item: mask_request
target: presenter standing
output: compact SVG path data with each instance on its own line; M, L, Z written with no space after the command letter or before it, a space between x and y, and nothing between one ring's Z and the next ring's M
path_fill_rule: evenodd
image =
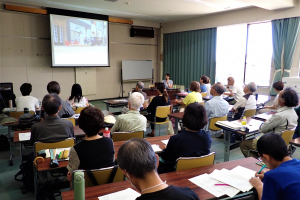
M174 81L170 80L170 75L168 72L165 76L165 80L161 81L164 83L166 89L170 89L173 88L173 82Z

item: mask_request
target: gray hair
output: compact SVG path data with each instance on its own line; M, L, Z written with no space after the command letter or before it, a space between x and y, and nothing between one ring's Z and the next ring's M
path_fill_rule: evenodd
M143 179L147 173L151 172L155 170L156 170L157 164L157 159L155 153L152 148L152 147L149 142L144 139L140 138L133 138L124 143L120 148L118 152L118 156L117 160L120 167L120 168L124 170L133 176L137 178Z
M217 93L221 95L222 94L225 92L225 88L223 84L220 82L218 82L213 85L215 86L213 86Z
M140 81L135 85L139 88L142 89L144 88L144 83Z
M59 96L57 94L53 93L54 94L49 94L45 95L42 101L42 106L44 111L50 116L51 116L57 113L59 109L59 108L61 105L61 100Z
M139 92L135 92L133 93L132 94L129 99L130 104L133 109L139 110L140 106L141 108L144 102L144 96Z
M257 89L257 87L255 83L253 82L251 82L246 85L252 93L256 91Z

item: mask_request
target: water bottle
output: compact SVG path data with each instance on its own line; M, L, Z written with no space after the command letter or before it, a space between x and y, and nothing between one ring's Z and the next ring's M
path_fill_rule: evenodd
M106 127L104 133L103 131L103 136L106 137L110 138L110 130L109 132L108 127Z
M242 127L241 130L242 131L246 131L247 123L246 117L244 116L241 122Z
M76 171L74 175L74 200L85 200L85 185L84 172L82 171Z

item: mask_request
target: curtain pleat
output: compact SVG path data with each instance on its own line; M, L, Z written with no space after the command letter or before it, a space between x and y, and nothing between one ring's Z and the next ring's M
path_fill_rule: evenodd
M176 85L185 85L185 87L189 87L191 81L199 81L201 76L205 75L209 77L212 83L216 82L215 81L216 57L216 46L217 28L212 28L201 30L191 31L176 33L164 34L163 59L163 70L164 74L170 73L172 79Z

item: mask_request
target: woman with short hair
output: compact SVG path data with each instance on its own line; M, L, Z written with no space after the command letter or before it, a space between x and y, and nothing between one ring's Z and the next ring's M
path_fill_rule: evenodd
M180 157L198 157L209 154L211 146L211 141L210 134L202 130L208 122L207 116L206 112L205 107L197 103L191 103L185 109L182 121L185 128L181 132L174 136L170 137L169 141L166 147L161 154L161 164L159 165L158 172L163 173L174 171L174 167L176 163L176 160Z
M114 148L112 140L109 138L100 136L98 134L104 123L104 118L103 114L100 109L93 107L86 107L81 111L80 116L78 120L79 126L85 133L85 139L75 145L70 149L69 162L67 168L69 172L68 175L68 180L71 181L73 171L80 169L87 170L104 168L114 166Z
M23 83L20 88L20 89L22 96L16 98L15 102L17 107L17 111L24 111L24 108L28 108L31 111L35 111L37 107L38 108L40 107L39 104L39 102L37 98L30 96L30 94L32 91L32 85L29 83Z
M176 103L187 106L188 105L191 103L193 103L198 102L198 103L203 101L202 98L202 96L200 92L201 91L200 88L200 83L196 81L192 81L190 85L190 90L192 92L188 94L182 101L178 101L178 99L175 100Z
M68 103L70 103L71 107L84 107L89 106L88 100L84 97L83 97L82 93L82 89L80 85L79 84L75 84L72 86L71 95L67 100Z

